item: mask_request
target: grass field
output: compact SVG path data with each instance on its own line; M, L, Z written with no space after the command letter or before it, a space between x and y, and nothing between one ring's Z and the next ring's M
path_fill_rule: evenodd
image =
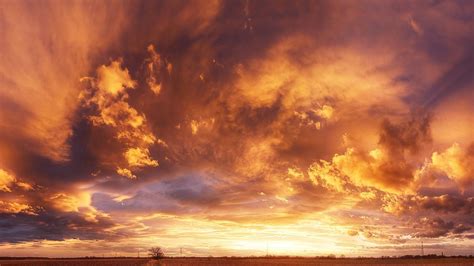
M13 265L17 266L24 265L42 265L47 266L64 265L68 266L105 265L115 265L119 266L124 265L145 265L143 266L166 265L174 266L183 265L223 265L227 266L240 265L319 265L323 266L328 265L386 265L394 266L411 265L417 265L442 266L440 265L474 266L474 259L451 258L441 259L349 259L325 259L303 258L168 258L157 261L148 259L47 259L43 260L39 259L35 260L0 260L0 265Z

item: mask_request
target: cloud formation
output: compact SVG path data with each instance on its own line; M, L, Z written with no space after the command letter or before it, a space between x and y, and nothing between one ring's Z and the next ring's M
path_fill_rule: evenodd
M53 256L119 251L129 255L159 240L170 255L178 254L180 243L192 243L185 247L186 255L210 255L265 254L267 243L274 254L288 253L307 256L345 253L367 255L412 253L421 237L432 252L450 250L454 254L472 252L474 179L473 87L473 4L458 1L430 2L364 1L356 4L344 1L277 1L197 1L181 1L96 3L85 1L32 3L24 1L1 3L0 85L0 250L20 255L35 247Z

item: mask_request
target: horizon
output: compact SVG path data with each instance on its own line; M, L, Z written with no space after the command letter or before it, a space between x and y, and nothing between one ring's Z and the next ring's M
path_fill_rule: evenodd
M319 256L312 256L282 255L271 255L271 254L260 256L245 256L241 255L235 256L187 256L184 255L180 256L169 256L165 254L164 258L187 258L191 259L196 258L260 258L273 258L277 259L279 258L283 258L320 259L326 259L330 260L335 259L407 259L411 258L416 259L431 258L435 258L439 259L444 258L473 258L474 255L459 255L429 254L423 255L409 254L389 256L347 256L343 254L338 255L334 254L323 255ZM17 257L13 256L0 256L0 259L99 259L122 258L127 259L146 258L150 258L152 255L134 256L122 256L119 254L115 256L99 256L63 257L51 257L21 256Z
M168 256L209 256L320 256L348 254L369 257L417 254L474 255L474 1L309 1L208 0L56 1L0 0L0 199L0 256L78 257L123 254L131 257L159 245Z

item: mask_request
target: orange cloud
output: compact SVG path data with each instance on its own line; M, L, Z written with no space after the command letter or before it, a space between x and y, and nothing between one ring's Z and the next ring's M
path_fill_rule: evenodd
M6 170L0 169L0 191L9 192L11 192L10 186L16 181L15 177L5 171Z
M170 75L172 70L172 64L161 58L160 54L157 53L154 46L151 43L147 48L150 58L144 61L146 65L147 71L147 76L146 81L149 88L155 95L159 95L161 91L163 83L164 78Z
M178 255L181 243L193 242L185 249L187 255L208 255L210 244L215 255L264 254L267 245L277 254L312 256L317 253L392 254L418 249L419 238L441 238L428 244L472 253L473 172L471 71L473 67L469 7L450 2L390 5L369 1L363 5L339 2L267 5L257 2L190 1L155 1L107 3L7 3L0 25L5 26L0 52L4 57L0 64L0 160L5 170L0 170L0 211L5 222L0 225L0 242L7 241L11 252L38 248L60 257L66 254L95 255L125 246L130 254L157 241L170 250L165 253ZM366 12L367 6L378 12Z
M158 167L158 161L151 158L148 147L158 141L149 128L145 115L141 114L126 101L128 97L127 89L134 89L136 85L136 81L131 78L127 69L122 67L120 61L114 61L108 66L103 65L97 69L97 78L88 78L91 82L92 88L83 92L81 96L86 107L91 106L97 107L98 115L93 115L89 116L89 120L96 126L102 125L111 127L115 129L116 138L120 141L123 141L126 148L123 155L129 167L136 169L147 166ZM128 169L115 162L118 174L130 178L136 178L136 176Z
M351 116L356 112L367 110L370 106L388 104L396 111L407 110L400 98L407 94L406 88L391 81L402 72L399 68L383 68L392 61L394 55L388 54L367 60L372 55L359 53L356 49L347 47L341 48L335 48L328 51L312 48L313 43L309 38L296 35L288 38L272 47L263 59L257 59L246 65L239 65L235 70L239 78L236 85L236 91L239 98L234 100L236 104L249 103L253 108L268 107L280 100L286 110L310 110L315 109L317 114L327 119L335 113L334 108L340 115ZM305 64L303 66L290 55L298 47L307 51ZM337 103L337 107L331 106L331 101ZM351 67L355 65L359 66L357 68ZM339 107L344 109L338 111Z
M86 207L90 205L90 196L88 193L84 192L76 195L72 195L63 193L59 193L52 195L49 199L50 202L58 209L67 212L78 212L81 207Z
M0 191L8 192L12 192L12 187L15 186L22 189L23 190L27 191L29 190L33 190L33 186L30 184L24 181L19 180L12 174L2 169L0 169Z
M114 96L122 92L127 88L135 89L136 81L132 80L127 69L122 69L120 61L113 61L109 66L101 65L97 70L97 87L104 92L114 95Z
M84 4L78 4L45 2L41 5L31 5L25 2L12 2L4 5L5 11L2 17L2 30L3 38L1 48L2 59L0 63L0 97L2 101L0 111L0 125L2 129L2 141L6 138L19 138L29 142L28 149L38 154L56 161L65 161L69 159L69 139L72 133L73 115L78 106L77 96L81 88L79 79L90 71L96 56L106 50L119 37L124 25L126 12L125 4L117 6L114 13L114 22L110 23L108 16L109 5L102 3L93 4L94 16L89 15L91 6Z
M133 174L129 169L125 168L117 168L116 172L120 175L131 179L135 179L136 177L137 176Z
M155 167L159 165L157 161L150 158L149 150L145 148L129 148L124 154L125 157L130 167L138 167L151 166Z
M113 102L108 105L103 107L100 113L100 116L91 116L90 119L95 125L99 125L103 124L115 127L122 126L129 126L133 128L139 128L144 122L146 118L138 114L137 110L130 107L128 103L121 101Z
M33 207L27 204L16 202L8 202L0 200L0 213L11 214L15 214L24 213L30 215L37 215Z
M198 134L198 131L204 129L212 129L213 125L214 127L215 119L213 118L209 118L211 119L203 120L191 120L190 124L192 136Z
M360 152L353 148L348 148L345 153L340 155L336 154L330 162L322 160L318 163L314 163L308 170L309 175L315 184L321 183L322 185L340 192L346 192L349 186L354 185L358 187L372 187L384 191L397 193L406 191L410 189L411 179L415 176L413 170L403 162L399 162L395 165L390 164L391 157L379 149L375 149L366 154Z
M462 149L460 145L456 143L442 152L434 152L431 157L431 161L427 163L424 170L429 172L423 174L433 174L433 172L439 171L443 173L458 184L462 189L468 188L474 181L474 154L473 150L472 145L466 149Z

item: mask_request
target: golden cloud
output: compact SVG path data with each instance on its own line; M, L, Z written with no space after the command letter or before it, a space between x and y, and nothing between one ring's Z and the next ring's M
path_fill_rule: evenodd
M319 185L326 188L334 190L338 192L347 192L348 190L347 186L350 184L348 178L345 176L336 168L329 162L322 160L321 162L312 164L308 170L308 175L310 179L315 185Z
M27 191L29 190L33 190L33 186L30 184L24 181L19 180L12 174L2 169L0 169L0 191L8 192L12 192L12 187L15 186L22 189Z
M191 120L190 124L192 136L197 134L199 130L206 129L210 130L214 126L215 120L214 118L209 118L211 119L199 120Z
M0 63L0 98L2 102L0 110L0 125L3 137L18 138L28 142L27 149L55 161L67 161L69 157L69 139L72 133L73 115L78 106L77 96L80 90L79 78L89 72L96 56L108 48L119 36L123 29L129 11L125 4L118 4L115 9L113 23L109 22L110 16L106 15L110 10L110 6L104 3L80 4L46 2L41 5L34 5L24 2L5 3L2 18L2 43L0 50L3 58ZM94 16L90 11L92 7Z
M27 204L16 202L8 202L0 200L0 213L13 214L23 213L31 215L36 215L35 211L33 207Z
M163 79L171 74L172 68L172 64L165 59L162 59L160 55L156 51L154 46L150 44L147 48L147 50L150 56L147 60L145 60L147 74L146 81L149 88L155 95L159 95L161 91L162 87Z
M402 111L406 110L406 105L400 100L406 93L406 88L392 82L393 78L400 74L402 70L395 68L383 68L393 60L394 55L388 54L369 59L370 55L362 54L356 50L345 47L341 49L336 48L329 51L309 48L313 45L308 38L296 35L286 39L272 47L263 59L256 59L247 65L239 65L235 71L239 78L236 85L238 98L233 99L233 106L237 107L241 104L249 104L254 108L268 107L280 100L286 111L313 110L323 118L328 119L335 114L331 101L336 103L343 109L336 111L342 116L353 116L354 112L363 111L372 106L388 104L395 110ZM299 47L310 53L305 55L305 62L303 66L290 55Z
M399 193L408 191L414 174L409 166L404 162L398 162L394 165L390 163L391 158L380 149L375 149L367 153L363 153L353 148L348 148L344 154L336 154L330 162L323 160L317 163L312 164L308 170L309 175L315 184L321 184L326 187L331 188L339 192L347 192L349 186L366 187L372 187L386 192Z
M33 186L30 184L26 182L20 181L17 180L16 185L17 186L22 189L26 191L28 191L33 190Z
M50 196L49 200L53 205L53 206L59 210L67 212L79 212L79 208L90 206L90 197L89 193L85 192L81 192L76 194L57 193Z
M130 107L128 103L121 101L113 102L106 106L103 106L99 116L91 116L90 119L95 125L102 125L100 124L116 127L122 126L125 127L129 126L136 129L140 127L145 121L145 117L139 114L134 108Z
M0 169L0 191L9 192L11 192L10 186L16 181L15 177L4 170L2 169Z
M135 179L137 178L136 175L133 174L129 169L125 168L117 168L116 172L120 175L131 179Z
M131 148L127 150L124 154L125 157L130 167L141 167L150 166L155 167L159 165L157 161L151 158L150 155L149 150L145 148L141 148L137 147L138 148Z
M135 89L136 83L129 74L128 69L122 68L121 61L112 61L110 65L102 65L97 70L97 78L88 78L91 82L92 88L83 92L81 96L85 106L96 106L99 115L89 115L89 119L95 127L103 125L111 127L115 129L116 138L123 143L126 148L123 154L128 166L136 169L147 166L158 166L158 161L151 158L148 147L158 141L147 125L145 115L140 113L127 102L128 96L127 89ZM130 170L123 166L117 165L117 173L128 178L137 178ZM159 140L160 144L163 141Z
M446 173L449 177L462 185L467 185L471 184L474 179L474 153L471 151L462 151L459 145L455 143L449 148L442 153L435 152L432 156L432 166Z
M424 168L420 173L422 175L432 175L437 172L442 172L459 185L463 190L471 185L474 181L474 154L472 145L467 149L463 149L459 144L455 143L453 145L442 152L434 152L431 157L431 161L428 161Z
M116 95L123 92L127 88L135 89L136 81L132 80L129 74L128 69L122 69L121 65L121 61L113 61L109 66L101 65L97 70L97 87L104 92L109 94Z

